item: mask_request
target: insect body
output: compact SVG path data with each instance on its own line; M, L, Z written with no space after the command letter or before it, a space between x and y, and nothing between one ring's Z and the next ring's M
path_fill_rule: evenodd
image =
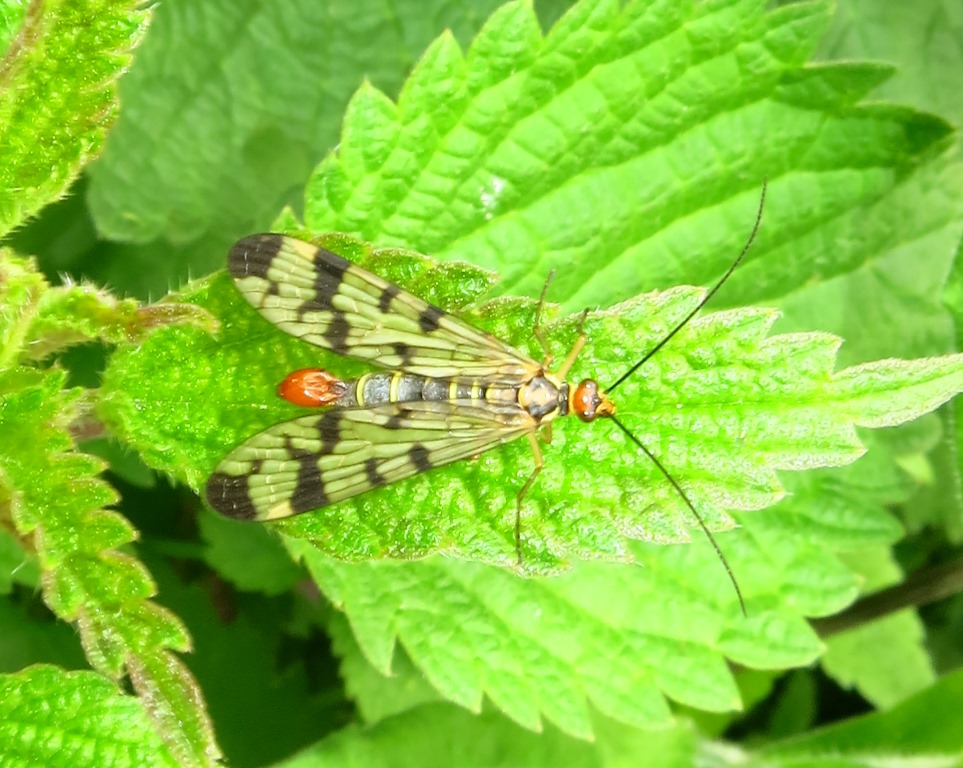
M584 342L580 342L556 375L510 346L322 248L291 237L265 233L244 238L231 249L228 268L242 294L271 322L299 338L339 353L369 360L396 371L369 373L353 381L342 381L325 371L309 369L291 374L278 388L283 397L298 405L331 405L333 409L268 428L235 449L208 480L206 494L211 506L228 517L269 521L312 510L481 452L526 434L533 439L537 428L571 412L585 421L614 414L614 407L592 379L573 386L562 380ZM527 488L543 464L535 439L536 466Z

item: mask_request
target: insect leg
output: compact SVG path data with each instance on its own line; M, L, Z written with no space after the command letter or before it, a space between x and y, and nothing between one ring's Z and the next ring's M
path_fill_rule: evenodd
M535 463L533 471L517 495L515 526L515 545L518 565L522 564L521 543L521 507L524 497L535 481L542 469L544 465L542 454L534 431L527 433L528 440L533 452Z
M584 326L589 309L585 309L582 314L578 326L578 335L568 355L560 368L556 371L556 375L560 378L564 379L585 345L587 340L584 331Z
M549 272L542 289L536 310L533 328L533 334L539 343L543 350L544 355L543 362L543 367L548 368L553 360L553 355L544 336L541 326L541 317L547 294L550 285L554 277L554 270Z

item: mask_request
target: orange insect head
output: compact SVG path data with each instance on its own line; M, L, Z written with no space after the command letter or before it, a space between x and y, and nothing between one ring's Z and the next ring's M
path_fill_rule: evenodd
M575 413L581 421L590 422L600 416L610 416L615 413L615 405L604 393L600 392L598 383L592 379L585 379L578 384L572 392L569 405L570 411Z

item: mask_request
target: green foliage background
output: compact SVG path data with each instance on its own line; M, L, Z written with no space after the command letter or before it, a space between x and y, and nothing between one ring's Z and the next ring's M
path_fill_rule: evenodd
M872 360L946 355L958 349L963 172L953 127L962 119L963 13L954 3L758 2L527 2L170 0L149 11L136 2L0 2L0 232L6 233L0 271L0 756L16 765L213 765L317 764L570 765L737 763L856 765L897 756L961 763L961 599L829 635L827 616L929 564L951 561L962 536L956 406L910 421L963 389L960 357L858 367ZM579 371L610 382L698 299L698 292L670 286L710 284L739 251L750 229L764 176L770 188L759 240L711 308L763 306L705 316L618 394L627 421L694 495L740 581L750 614L744 618L710 546L688 539L692 520L650 466L635 460L615 431L567 424L546 449L548 465L526 519L534 579L513 573L507 506L530 465L523 444L269 531L216 518L191 493L237 440L292 413L271 391L289 369L325 358L263 325L217 273L233 239L258 230L338 231L379 245L381 253L342 237L332 247L531 351L532 300L554 268L552 344L564 355L580 309L593 308Z

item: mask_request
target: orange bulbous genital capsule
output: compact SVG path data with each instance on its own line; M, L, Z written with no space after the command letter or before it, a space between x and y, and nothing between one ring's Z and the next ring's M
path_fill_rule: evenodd
M306 407L320 407L334 404L346 390L346 383L322 369L306 368L292 372L278 385L277 392L280 397L295 405Z

